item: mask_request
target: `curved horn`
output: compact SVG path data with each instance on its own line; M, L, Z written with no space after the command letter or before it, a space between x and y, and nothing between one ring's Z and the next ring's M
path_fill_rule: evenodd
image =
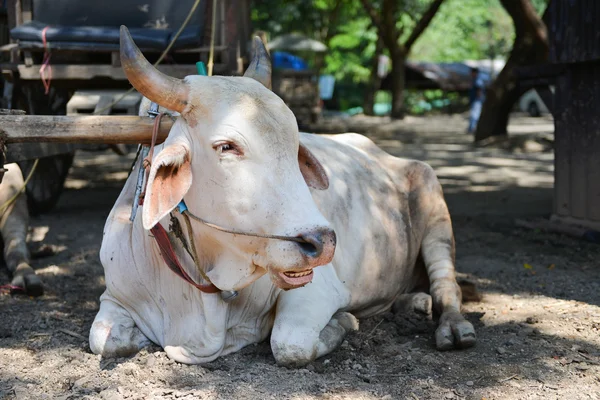
M243 76L252 78L258 81L271 90L271 73L272 69L271 64L271 60L263 42L257 35L253 39L252 61Z
M147 61L133 40L126 26L120 26L120 55L122 67L128 80L136 90L149 99L170 110L182 113L185 109L187 105L188 95L188 90L183 80L174 78L166 75L159 71Z

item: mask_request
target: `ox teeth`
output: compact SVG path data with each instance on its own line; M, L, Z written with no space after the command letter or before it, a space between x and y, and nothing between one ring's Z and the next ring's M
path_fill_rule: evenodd
M285 275L292 277L302 277L308 275L313 271L311 270L306 270L308 271L298 272L285 272Z

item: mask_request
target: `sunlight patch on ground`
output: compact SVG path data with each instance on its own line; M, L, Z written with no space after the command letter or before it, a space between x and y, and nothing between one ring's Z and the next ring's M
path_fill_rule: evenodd
M126 180L129 175L129 171L119 171L121 172L116 172L104 174L101 178L102 180L111 181L122 181Z
M371 394L367 392L361 391L351 391L353 392L331 394L327 394L326 399L331 400L378 400L383 399L381 395L377 395ZM289 398L295 400L307 400L320 399L324 396L300 395L295 395ZM385 399L392 399L392 397L383 397Z
M28 241L37 242L42 242L45 238L50 229L48 226L40 226L36 227L33 227L32 230L31 235Z
M566 300L540 295L509 295L493 292L485 292L483 301L474 307L479 308L487 314L481 319L487 326L502 325L509 321L524 323L532 318L536 318L538 314L543 314L543 319L535 323L535 327L542 335L586 342L592 346L596 345L577 329L578 327L574 324L567 330L559 332L556 329L556 322L571 318L578 314L585 314L585 320L590 320L594 323L600 324L600 307L592 304L574 300Z
M135 156L135 151L131 152L124 156L117 155L111 151L104 154L102 154L95 152L78 152L76 157L73 163L73 167L78 168L84 168L92 166L106 166L117 165L121 164L123 159L133 160Z
M36 274L41 275L50 275L54 276L63 275L72 275L72 271L68 268L62 267L55 265L51 265L44 268L40 268L36 269Z
M509 124L508 129L509 134L520 134L529 133L550 132L554 132L554 122L550 123L544 123L527 125L521 124L517 125Z
M96 281L99 287L100 286L105 286L106 284L104 275L101 275L96 277Z
M74 189L76 190L85 188L91 183L87 180L77 179L72 178L68 178L63 186L67 189Z

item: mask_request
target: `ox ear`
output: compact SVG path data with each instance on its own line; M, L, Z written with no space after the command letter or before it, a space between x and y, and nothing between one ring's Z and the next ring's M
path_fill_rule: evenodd
M178 205L190 188L192 183L192 175L190 153L188 147L181 144L174 144L165 147L153 160L148 180L142 215L144 229L149 230L174 209Z
M329 181L326 173L323 167L313 154L309 151L307 147L300 143L298 158L301 172L308 186L318 190L326 190L329 186Z

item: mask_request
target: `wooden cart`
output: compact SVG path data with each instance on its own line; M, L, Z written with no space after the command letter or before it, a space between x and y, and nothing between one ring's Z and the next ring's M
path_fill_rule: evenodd
M29 118L41 115L66 115L68 103L76 90L127 90L130 86L120 66L118 32L120 24L129 26L134 38L151 63L158 60L188 16L189 21L158 69L171 76L182 78L196 73L196 61L208 61L212 36L214 55L214 74L236 75L242 72L246 59L250 34L250 15L249 0L202 0L193 13L189 13L196 0L108 0L97 2L82 0L7 0L3 26L0 18L0 53L2 57L3 97L1 107L24 110L28 116L8 116L3 119L2 129L8 118ZM21 143L9 142L5 162L18 162L26 175L30 169L34 159L39 159L39 165L26 189L32 213L43 212L54 206L60 194L76 149L84 147L80 143L92 143L86 140L66 143L42 140L34 143ZM116 108L107 103L92 108L91 113L112 114ZM54 133L49 131L38 125L41 133ZM44 86L44 82L49 83L49 90Z

